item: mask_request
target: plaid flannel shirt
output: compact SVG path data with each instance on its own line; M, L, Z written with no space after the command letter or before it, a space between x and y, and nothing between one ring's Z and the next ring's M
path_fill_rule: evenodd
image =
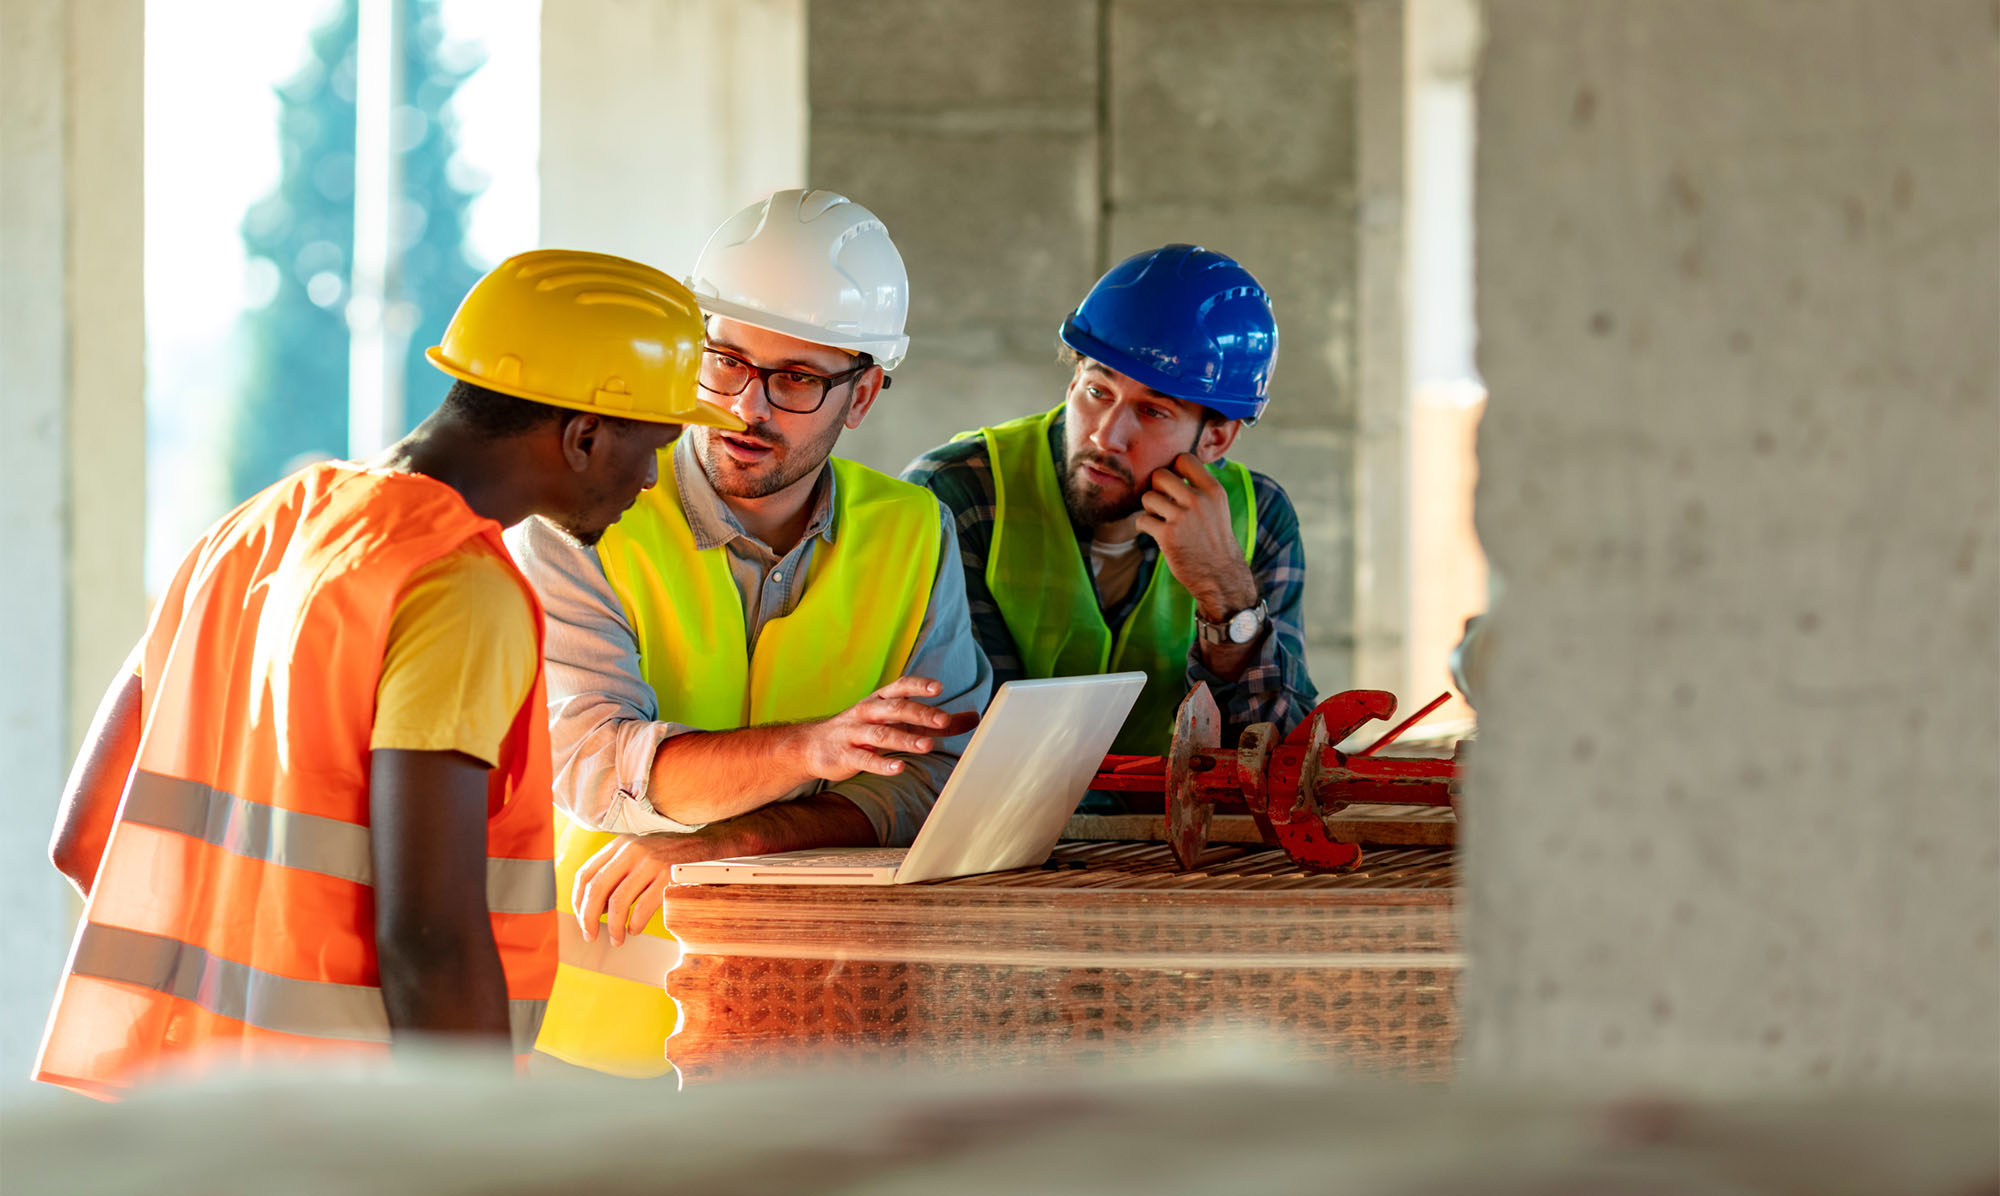
M1260 597L1267 603L1270 628L1239 678L1227 682L1206 668L1196 645L1188 655L1186 685L1206 682L1222 713L1224 745L1233 744L1243 729L1257 722L1272 722L1283 734L1304 721L1316 702L1316 690L1307 672L1302 621L1305 560L1296 513L1285 491L1267 475L1251 471L1257 511L1257 535L1251 566ZM991 465L984 438L972 436L943 445L917 457L900 476L933 491L950 509L957 530L974 633L992 665L994 686L1025 676L1019 649L989 589L985 573L997 512ZM1161 558L1158 543L1142 534L1139 538L1143 561L1127 597L1102 611L1108 626L1117 627L1137 604ZM1057 462L1063 458L1063 420L1059 416L1050 429L1050 450ZM1087 554L1088 534L1079 531L1079 554Z

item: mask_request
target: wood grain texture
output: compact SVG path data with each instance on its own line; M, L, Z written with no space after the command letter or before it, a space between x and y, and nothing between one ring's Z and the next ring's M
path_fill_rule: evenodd
M839 1068L864 1063L917 1063L953 1069L1144 1056L1181 1049L1191 1041L1272 1040L1301 1058L1410 1079L1448 1077L1457 1041L1455 999L1458 971L1453 853L1432 848L1374 852L1360 871L1341 875L1308 875L1275 850L1215 845L1194 872L1179 872L1165 843L1069 843L1057 848L1052 867L896 887L710 886L672 889L666 914L686 953L667 983L684 1016L667 1052L691 1083L776 1064Z

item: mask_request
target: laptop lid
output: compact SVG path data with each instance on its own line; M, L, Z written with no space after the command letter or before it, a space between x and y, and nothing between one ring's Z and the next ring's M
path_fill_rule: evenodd
M1142 690L1147 676L1140 671L1115 674L1013 681L1004 684L992 702L895 876L897 884L1032 866L1046 859Z

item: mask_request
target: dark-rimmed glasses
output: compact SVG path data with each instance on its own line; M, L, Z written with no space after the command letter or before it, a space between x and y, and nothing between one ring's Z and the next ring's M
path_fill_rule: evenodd
M743 394L753 379L762 380L767 400L775 409L798 414L812 414L820 408L834 387L854 379L874 365L872 357L862 354L858 365L835 374L825 375L792 367L768 367L756 365L722 349L705 346L701 356L699 382L702 388L720 396L731 397Z

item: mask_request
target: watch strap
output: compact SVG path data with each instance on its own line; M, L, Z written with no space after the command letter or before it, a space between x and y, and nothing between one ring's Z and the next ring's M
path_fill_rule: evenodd
M1252 642L1269 622L1267 601L1261 598L1254 605L1232 613L1220 622L1210 622L1202 617L1197 609L1196 616L1198 641L1205 644L1220 645ZM1255 620L1252 631L1246 639L1238 641L1230 634L1230 626L1244 614L1254 614Z

